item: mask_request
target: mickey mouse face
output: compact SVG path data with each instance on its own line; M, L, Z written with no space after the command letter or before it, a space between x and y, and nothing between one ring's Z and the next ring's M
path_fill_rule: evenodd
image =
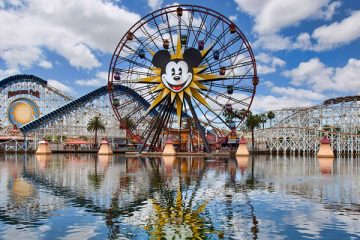
M190 73L188 65L185 61L180 60L182 61L171 61L166 65L165 72L161 77L163 84L169 89L175 92L179 92L187 87L188 87L192 80L193 76L192 71Z
M193 79L193 72L192 68L197 66L201 63L202 59L201 53L195 48L190 48L185 51L183 55L183 59L178 59L170 60L171 56L169 52L165 50L161 50L155 54L152 61L153 65L161 69L161 80L165 87L174 92L180 92L185 89L189 86Z

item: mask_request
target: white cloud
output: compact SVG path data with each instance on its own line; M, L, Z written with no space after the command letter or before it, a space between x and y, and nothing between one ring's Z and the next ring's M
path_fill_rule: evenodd
M263 74L263 75L275 72L280 68L284 67L286 65L285 61L281 60L281 59L270 55L265 53L260 53L260 54L256 56L258 74Z
M259 14L264 7L268 1L269 0L235 0L235 2L239 5L238 10L244 11L248 13L253 16Z
M148 5L152 10L156 10L160 8L163 2L163 0L147 0Z
M229 20L234 21L236 21L238 16L236 15L230 15L229 18Z
M254 99L254 101L251 107L251 110L256 113L259 113L271 110L275 110L284 108L299 107L311 106L314 105L314 102L310 100L303 98L296 98L289 96L281 96L281 97L270 95L262 96L264 95L257 95Z
M260 81L260 84L264 85L266 88L271 88L275 86L273 82L271 81Z
M259 48L275 51L290 49L292 48L292 39L289 37L284 37L278 34L271 34L267 35L259 36L255 42L253 43L254 48Z
M46 68L51 68L51 63L45 59L41 49L37 47L22 47L18 48L15 48L5 49L2 51L1 58L3 58L6 62L9 68L19 68L19 66L24 66L22 67L29 68L33 66L31 65L37 65Z
M254 44L254 47L275 51L297 49L318 51L322 51L335 48L342 45L347 44L360 38L360 25L358 24L360 21L360 11L353 11L350 16L346 18L339 22L334 22L330 24L319 27L314 30L312 34L306 33L307 32L300 33L297 37L283 36L278 33L271 33L263 35L260 35Z
M293 43L292 48L307 50L309 50L313 48L312 44L311 37L308 33L304 32L305 33L300 33L296 39L294 45Z
M96 74L96 78L88 79L86 79L76 80L75 83L76 84L80 86L85 86L100 87L106 85L108 80L108 72L102 71L103 72L99 72Z
M312 106L328 98L328 96L318 92L311 90L301 88L285 87L276 86L273 82L267 80L264 84L270 91L273 95L256 95L252 107L251 107L253 112L260 113L265 111L281 109L283 108L300 107Z
M285 72L284 75L292 79L291 84L297 86L306 86L312 88L315 92L333 91L340 92L344 94L359 94L360 84L360 60L352 58L348 60L347 64L342 67L332 68L334 67L329 67L324 64L317 58L313 58L306 62L301 62L298 67L291 70Z
M0 80L4 79L5 78L19 73L19 70L14 68L10 68L12 69L4 69L6 70L0 69Z
M354 11L349 17L342 20L343 21L331 23L330 25L322 26L314 30L311 36L317 41L316 50L322 50L329 49L339 45L345 44L360 38L360 11Z
M327 97L323 94L316 92L312 90L303 89L290 87L282 87L274 86L271 90L271 92L285 96L291 98L299 99L314 100L322 100L326 98Z
M300 86L305 85L310 86L320 92L325 90L329 88L329 85L333 84L331 80L331 76L333 75L333 69L326 66L321 62L319 58L313 58L306 62L301 62L297 68L290 70L285 72L284 75L292 79L291 84L295 86Z
M50 79L46 81L48 82L48 84L56 89L60 90L61 91L66 93L73 94L74 92L74 90L70 87L56 80Z
M257 113L284 108L312 106L332 97L337 96L340 94L345 96L355 94L360 94L360 60L352 58L348 60L347 64L345 66L335 68L327 66L317 58L313 58L308 61L300 63L297 67L284 73L284 75L291 79L291 84L297 87L285 86L276 86L272 81L266 81L262 83L271 93L270 95L256 95L252 106L252 110Z
M255 17L255 22L254 31L262 35L276 33L284 28L295 25L304 20L310 17L315 18L319 18L330 19L339 5L339 3L333 3L329 4L330 0L316 0L318 1L310 0L295 1L283 0L235 0L239 7L239 9L244 11Z
M112 53L116 44L131 26L135 22L140 19L139 15L128 11L117 6L111 1L91 0L66 1L58 0L49 1L45 0L30 0L25 3L19 0L18 6L5 9L0 9L0 30L5 37L0 39L0 58L3 58L9 66L18 65L26 67L36 64L49 67L49 63L44 65L43 60L46 60L46 53L45 49L52 51L66 58L72 66L79 68L86 68L90 69L101 65L95 55L95 51L99 51L103 53ZM40 61L30 56L25 60L20 58L16 59L10 56L4 56L4 53L18 52L23 51L36 51L36 56L44 56Z
M51 69L53 65L52 64L50 61L44 60L40 62L39 61L39 66L40 66L46 69Z
M335 75L333 76L333 80L335 84L335 88L334 90L342 91L346 91L355 93L360 94L360 60L351 58L352 59L349 59L347 64L343 68L339 67L335 69Z

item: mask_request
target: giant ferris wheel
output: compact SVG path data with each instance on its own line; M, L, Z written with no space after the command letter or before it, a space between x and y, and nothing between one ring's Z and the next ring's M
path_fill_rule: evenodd
M189 5L178 5L160 9L149 14L134 24L122 38L115 49L110 65L108 79L108 85L112 106L116 115L120 122L120 127L124 128L142 143L142 150L146 148L150 151L155 150L161 139L165 139L170 132L178 132L181 139L181 132L186 130L193 126L200 138L206 151L211 152L208 135L216 136L216 140L219 141L235 130L245 118L252 104L258 82L255 59L250 45L245 36L235 24L223 15L215 11L204 7ZM132 98L122 96L113 91L116 85L122 85L137 91ZM138 102L144 100L148 103L146 107Z

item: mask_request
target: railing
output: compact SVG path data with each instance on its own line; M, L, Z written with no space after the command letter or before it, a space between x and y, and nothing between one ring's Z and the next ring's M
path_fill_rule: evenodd
M0 143L0 152L16 152L25 151L23 152L31 151L35 151L36 149L36 148L33 142L25 141L12 140L2 143Z

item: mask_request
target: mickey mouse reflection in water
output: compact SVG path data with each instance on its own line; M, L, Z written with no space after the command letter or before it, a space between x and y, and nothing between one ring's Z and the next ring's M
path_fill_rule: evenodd
M202 59L201 53L197 49L193 48L190 48L185 51L183 55L183 59L178 58L171 60L171 56L169 52L165 50L158 51L154 56L152 62L154 66L161 69L161 80L165 87L174 92L180 92L185 89L189 86L193 79L193 67L197 67L201 63Z

